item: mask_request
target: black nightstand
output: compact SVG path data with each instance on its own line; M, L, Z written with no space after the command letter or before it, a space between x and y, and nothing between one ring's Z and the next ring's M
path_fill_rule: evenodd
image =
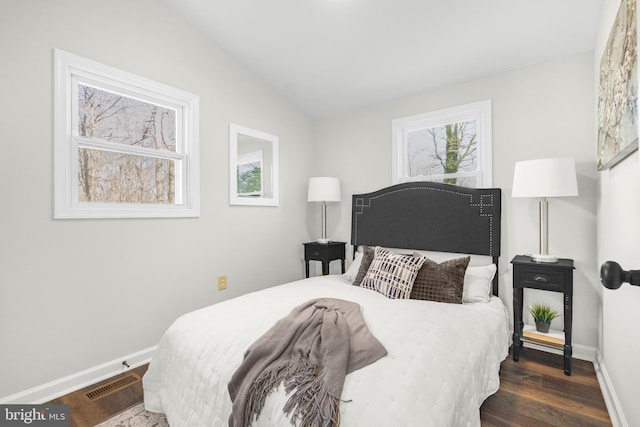
M549 347L562 349L564 354L564 375L571 375L572 341L572 314L573 280L574 261L570 259L560 259L555 263L540 263L532 261L531 257L518 255L513 258L513 297L514 319L513 348L513 360L518 361L523 341L530 342ZM523 332L524 324L522 320L523 304L523 288L537 289L564 293L564 342L548 338L544 334Z
M306 277L309 278L309 261L313 260L322 261L322 275L329 275L329 263L333 260L341 260L342 273L345 273L345 242L331 241L327 243L312 242L304 243L305 261Z

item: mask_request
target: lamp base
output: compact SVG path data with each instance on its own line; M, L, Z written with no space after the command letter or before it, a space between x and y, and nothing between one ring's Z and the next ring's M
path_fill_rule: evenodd
M318 238L317 241L319 243L326 244L330 242L330 239L324 238Z
M532 261L542 263L557 263L558 261L558 257L553 255L543 254L532 254L531 257Z

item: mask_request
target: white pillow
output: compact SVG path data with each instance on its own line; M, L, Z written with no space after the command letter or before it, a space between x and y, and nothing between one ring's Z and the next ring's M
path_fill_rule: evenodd
M492 281L496 272L496 265L494 264L478 267L468 267L465 273L462 301L467 303L482 302L488 302L490 297L492 286Z
M363 256L363 252L357 251L355 257L348 268L346 272L342 274L342 278L343 278L351 283L354 281L359 271L361 263Z

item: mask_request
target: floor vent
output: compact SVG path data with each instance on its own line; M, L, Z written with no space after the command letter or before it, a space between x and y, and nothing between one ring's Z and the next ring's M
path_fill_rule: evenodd
M95 388L86 393L87 398L92 401L99 399L125 388L140 381L140 377L134 373L130 373L125 376L111 381L108 383L101 386Z

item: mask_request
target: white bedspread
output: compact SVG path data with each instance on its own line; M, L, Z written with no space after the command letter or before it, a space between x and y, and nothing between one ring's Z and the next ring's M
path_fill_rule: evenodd
M289 313L292 308L312 298L323 297L341 298L359 303L365 320L372 332L388 350L388 356L347 376L340 406L342 427L367 426L480 426L479 409L483 401L499 388L499 366L508 353L509 339L506 310L500 299L493 297L490 302L460 305L410 300L391 300L373 291L353 286L337 275L307 279L253 293L192 312L180 317L165 333L143 379L145 407L151 411L165 413L172 427L227 426L231 407L227 385L233 373L240 364L245 350L275 322ZM285 400L284 392L281 388L268 398L265 406L254 426L291 426L282 410Z

